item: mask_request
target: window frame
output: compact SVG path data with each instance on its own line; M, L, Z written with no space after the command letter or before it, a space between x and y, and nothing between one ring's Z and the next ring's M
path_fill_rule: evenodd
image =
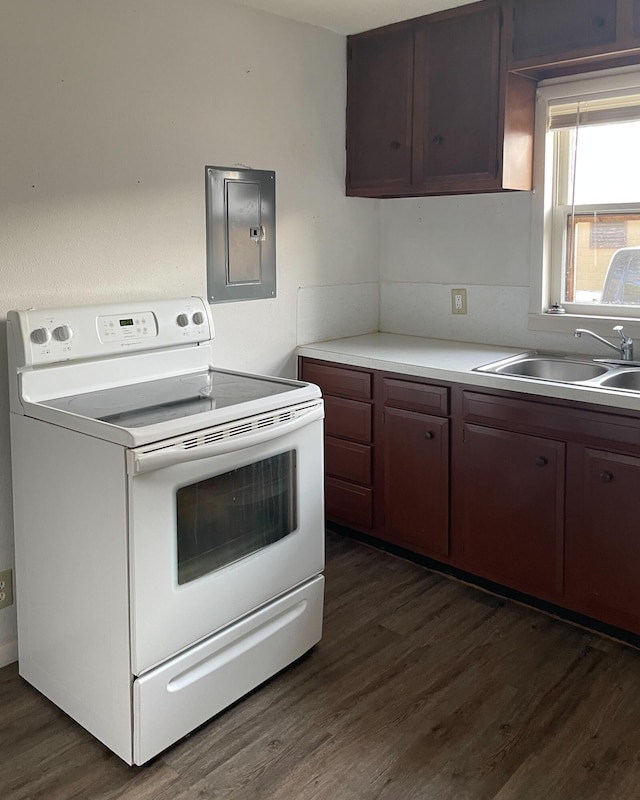
M620 314L610 305L574 303L567 304L567 314L551 314L546 311L559 300L564 276L564 261L567 237L566 206L554 208L554 184L560 174L559 170L563 159L568 159L569 136L564 137L564 151L557 160L553 155L553 132L547 130L548 104L595 94L640 91L640 68L633 67L547 80L540 83L537 90L534 141L534 188L532 202L531 270L529 328L535 330L570 331L582 321L603 324L603 330L610 331L612 324L629 323L638 326L636 335L640 335L640 308L620 307ZM626 213L639 210L640 204L622 204L613 205L575 206L575 214L586 213L594 209L609 213Z

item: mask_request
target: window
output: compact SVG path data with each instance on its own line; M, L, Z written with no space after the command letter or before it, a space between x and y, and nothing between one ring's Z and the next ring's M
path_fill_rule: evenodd
M538 93L536 132L536 188L534 203L534 287L539 289L533 310L539 314L557 303L572 314L619 318L640 317L640 77L638 70L562 82L555 80L541 84Z
M178 584L184 584L230 564L276 542L293 532L298 526L296 452L292 450L250 464L220 475L178 489L176 495Z

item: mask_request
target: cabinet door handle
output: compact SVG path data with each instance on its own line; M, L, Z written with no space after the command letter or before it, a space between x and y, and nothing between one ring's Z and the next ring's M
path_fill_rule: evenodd
M424 433L424 438L428 440L434 438L434 434L431 432L428 431Z
M442 143L444 138L440 135L434 135L432 139L432 143L437 145Z
M600 28L604 27L604 26L606 22L606 18L602 16L596 16L594 19L594 23L595 27Z
M396 150L400 149L401 145L401 144L398 140L394 140L390 142L390 145L391 149Z
M541 467L545 467L548 463L548 459L542 456L540 456L535 459L535 462L536 466Z
M603 482L611 482L613 479L613 474L609 472L605 471L600 474L600 480Z

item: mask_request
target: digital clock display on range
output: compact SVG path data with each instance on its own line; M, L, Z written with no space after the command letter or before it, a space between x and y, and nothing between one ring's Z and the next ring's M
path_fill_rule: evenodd
M133 326L134 322L132 318L127 318L129 319L121 319L120 318L119 323L121 327L128 326Z

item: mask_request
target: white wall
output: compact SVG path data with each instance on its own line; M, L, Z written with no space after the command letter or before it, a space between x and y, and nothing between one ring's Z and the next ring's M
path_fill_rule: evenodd
M569 333L535 332L528 328L531 234L531 192L515 192L494 194L381 200L381 244L380 329L384 331L456 340L581 353L595 350L593 340L576 338ZM453 315L451 311L451 288L467 288L468 315ZM608 326L601 333L611 333Z
M0 319L12 308L205 293L204 165L242 165L276 171L278 292L276 299L214 306L218 364L252 371L293 374L298 289L352 285L366 284L367 313L347 317L346 335L376 329L378 311L378 202L344 197L345 40L342 36L267 14L208 0L0 0L0 276ZM0 370L0 569L13 564L7 388L4 370ZM15 609L0 610L0 666L15 657ZM0 362L6 359L5 324L0 325ZM335 307L335 290L318 290Z

